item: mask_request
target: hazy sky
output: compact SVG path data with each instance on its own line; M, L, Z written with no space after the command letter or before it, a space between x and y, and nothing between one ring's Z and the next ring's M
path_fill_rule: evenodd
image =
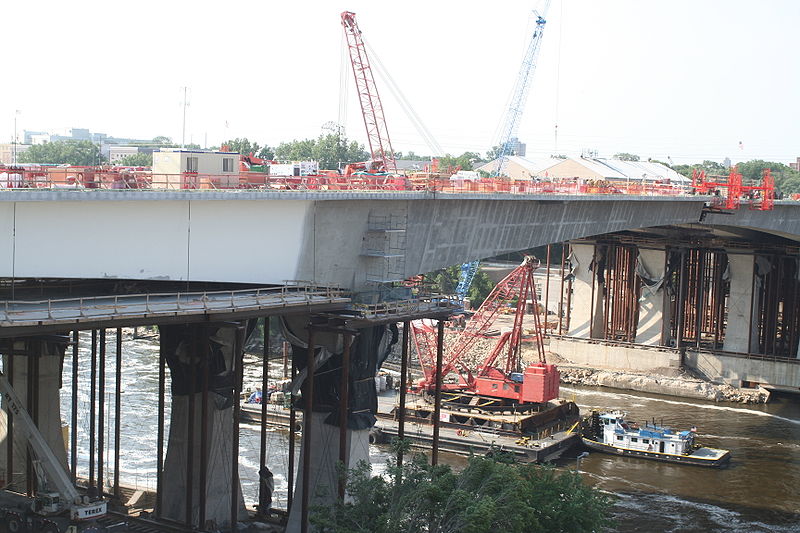
M322 123L338 120L342 45L341 10L354 10L365 38L444 150L455 155L467 150L484 152L493 145L533 24L530 14L539 1L364 1L224 1L6 1L0 43L5 51L4 81L0 85L0 140L7 142L13 138L15 109L20 135L23 129L57 131L77 126L117 136L147 138L165 134L180 142L183 86L190 87L185 140L212 145L230 137L246 137L265 144L320 135ZM604 157L623 151L678 163L729 157L734 161L758 158L788 162L800 155L800 45L800 0L553 0L531 92L518 136L527 143L529 157L596 149ZM428 155L430 151L384 83L378 78L394 149ZM361 142L367 141L348 65L346 135ZM559 135L556 147L553 128L557 122Z

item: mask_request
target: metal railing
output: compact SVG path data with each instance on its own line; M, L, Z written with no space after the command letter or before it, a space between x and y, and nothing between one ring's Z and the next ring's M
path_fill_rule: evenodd
M352 304L351 307L362 315L362 317L369 319L375 319L390 316L400 316L418 313L427 313L440 309L443 311L448 311L460 308L460 304L454 296L443 295L439 296L412 298L382 302L374 304Z
M314 303L348 303L349 299L344 291L336 287L325 287L295 283L278 287L216 291L164 293L149 293L126 295L98 296L30 301L24 300L7 300L1 303L3 315L0 319L0 325L13 325L22 323L76 319L102 319L129 316L241 311L251 309L281 307Z
M112 169L101 167L32 167L21 169L0 168L0 189L19 190L144 190L175 190L212 191L229 190L277 191L329 191L388 192L393 191L414 192L530 195L623 195L646 196L681 196L690 194L691 187L668 183L571 179L541 179L518 180L503 178L457 179L427 175L393 176L359 175L347 177L337 175L333 172L323 175L299 176L277 176L252 172L237 172L219 175L188 172L177 174L160 174L146 170Z

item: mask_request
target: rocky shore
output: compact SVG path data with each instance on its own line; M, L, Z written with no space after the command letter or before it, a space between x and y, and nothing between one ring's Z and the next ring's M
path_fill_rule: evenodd
M596 386L697 399L719 402L758 403L766 403L770 393L764 389L740 389L729 385L712 383L672 369L664 369L665 374L674 373L674 376L598 369L574 366L562 362L558 364L562 383L589 386Z

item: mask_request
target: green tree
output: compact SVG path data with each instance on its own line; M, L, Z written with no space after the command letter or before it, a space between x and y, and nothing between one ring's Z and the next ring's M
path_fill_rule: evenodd
M171 145L174 143L173 142L171 138L166 136L157 136L152 139L153 144Z
M367 160L369 156L363 146L354 141L350 141L345 137L334 133L320 135L319 139L307 139L281 143L275 150L275 158L282 160L313 160L318 161L322 169L337 169L341 165L349 163Z
M473 170L474 164L479 163L483 161L478 153L472 152L465 152L459 156L452 156L449 154L439 158L439 162L440 168L455 167L459 166L464 170Z
M18 157L21 163L54 164L65 164L77 166L92 166L105 162L105 158L101 155L99 146L87 140L80 141L67 140L40 144L32 146Z
M621 153L614 154L613 158L616 159L624 161L635 161L633 162L640 161L640 160L639 156L634 154L628 153L623 153L625 152Z
M796 171L783 163L758 160L751 160L751 161L739 163L736 168L742 175L744 184L761 184L764 169L770 169L777 189L786 194L800 192L800 172Z
M432 280L432 290L445 294L453 294L459 282L461 265L456 265L430 273L425 276L427 279ZM479 269L474 276L467 295L470 300L471 308L476 308L480 306L495 286L487 275Z
M224 141L221 146L228 146L230 151L237 152L241 154L248 155L251 153L256 157L267 159L273 159L274 155L274 150L266 145L262 146L256 142L252 142L246 138L235 138L235 139Z
M153 158L152 153L146 153L141 152L129 155L124 157L117 162L118 165L123 166L145 166L150 167L152 166Z
M552 467L529 464L510 464L504 461L481 457L471 457L463 471L455 472L447 465L430 466L424 456L419 455L399 467L393 461L389 462L386 476L371 477L368 465L364 463L347 474L347 488L352 500L312 508L311 522L320 532L355 533L385 533L426 531L430 533L517 533L597 531L612 525L608 513L613 499L598 490L583 484L579 475L572 472L557 473Z
M486 153L486 161L492 161L496 159L500 156L500 154L502 151L502 146L498 145L493 147Z

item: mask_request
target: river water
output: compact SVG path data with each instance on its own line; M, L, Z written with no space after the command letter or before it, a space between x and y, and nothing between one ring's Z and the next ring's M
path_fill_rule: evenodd
M800 401L795 397L777 397L768 405L751 406L729 405L623 391L565 385L561 395L576 401L581 408L619 409L628 413L628 419L643 422L655 417L658 422L682 430L697 425L701 444L733 451L730 466L719 469L667 464L639 459L618 457L594 452L580 462L580 469L586 482L616 495L616 503L609 511L616 521L616 531L658 531L679 532L800 531ZM156 488L158 337L132 340L126 333L123 344L123 360L120 476L124 484L152 489ZM81 334L79 369L79 474L88 476L90 334ZM259 441L258 426L242 425L240 436L240 475L246 502L250 507L256 503ZM286 507L288 433L270 429L267 440L268 463L275 476L275 506ZM106 382L106 473L113 473L114 353L114 332L109 331ZM71 395L71 355L64 362L64 385L62 389L62 416L69 418ZM380 473L389 455L389 449L372 446L370 452L375 471ZM255 387L261 373L255 358L245 368L245 386ZM558 468L575 469L574 451L560 461ZM443 457L456 466L464 463L462 457ZM165 415L169 421L169 393Z

